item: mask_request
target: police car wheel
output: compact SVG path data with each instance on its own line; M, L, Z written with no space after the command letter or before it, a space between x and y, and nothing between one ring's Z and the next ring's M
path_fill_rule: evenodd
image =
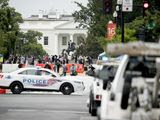
M21 83L15 82L16 83L12 83L10 89L11 87L11 92L14 94L19 94L23 91L23 87Z
M73 91L73 87L70 83L66 83L62 85L61 88L61 92L65 95L70 95Z

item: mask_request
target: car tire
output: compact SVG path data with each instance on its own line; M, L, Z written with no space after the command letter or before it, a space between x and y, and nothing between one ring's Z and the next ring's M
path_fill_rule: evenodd
M89 113L91 113L91 102L93 98L92 95L92 91L90 91L89 96Z
M62 84L62 85L60 89L61 92L65 95L70 95L74 90L73 86L69 83L66 83Z
M15 94L20 94L23 90L23 85L19 82L15 82L11 84L10 88L12 93Z
M122 93L121 106L122 109L127 109L128 105L128 101L130 92L131 86L132 75L128 75L125 77L125 81Z
M95 104L96 104L93 99L93 94L91 94L90 109L91 112L90 112L92 116L96 116L97 115L96 112L97 114L97 109L94 108Z
M95 104L94 101L91 103L91 114L92 116L96 116L97 114L97 109L93 108L94 104Z
M89 113L91 113L91 105L89 105Z
M91 113L91 100L89 101L89 113ZM91 99L91 98L90 98Z

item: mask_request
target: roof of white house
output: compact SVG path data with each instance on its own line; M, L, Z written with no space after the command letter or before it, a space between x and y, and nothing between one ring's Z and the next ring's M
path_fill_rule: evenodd
M48 29L62 30L66 29L69 30L76 30L74 29L78 30L82 30L82 28L79 28L79 23L75 23L73 18L72 15L59 15L59 16L55 14L49 15L41 15L43 16L37 15L31 15L31 17L24 19L24 22L20 24L20 28L24 30L32 29L36 30L37 29L45 29L50 30ZM83 30L85 30L84 27Z

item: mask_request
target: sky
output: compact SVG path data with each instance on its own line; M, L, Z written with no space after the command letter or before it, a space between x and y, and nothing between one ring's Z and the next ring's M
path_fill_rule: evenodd
M83 4L85 6L87 5L88 1L89 0L9 0L9 4L10 6L15 8L17 12L21 13L24 18L26 18L32 15L49 12L50 11L56 11L62 13L70 14L74 12L75 10L79 10L79 9L75 3L73 2L76 1Z

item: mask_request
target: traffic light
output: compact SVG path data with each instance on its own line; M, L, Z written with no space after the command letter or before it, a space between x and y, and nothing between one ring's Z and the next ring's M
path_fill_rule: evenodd
M112 14L112 0L103 0L103 8L104 14Z
M143 3L143 9L145 10L149 9L150 5L150 4L148 0L144 0Z
M143 3L143 18L145 15L145 11L149 9L151 6L149 1L148 0L144 0Z

